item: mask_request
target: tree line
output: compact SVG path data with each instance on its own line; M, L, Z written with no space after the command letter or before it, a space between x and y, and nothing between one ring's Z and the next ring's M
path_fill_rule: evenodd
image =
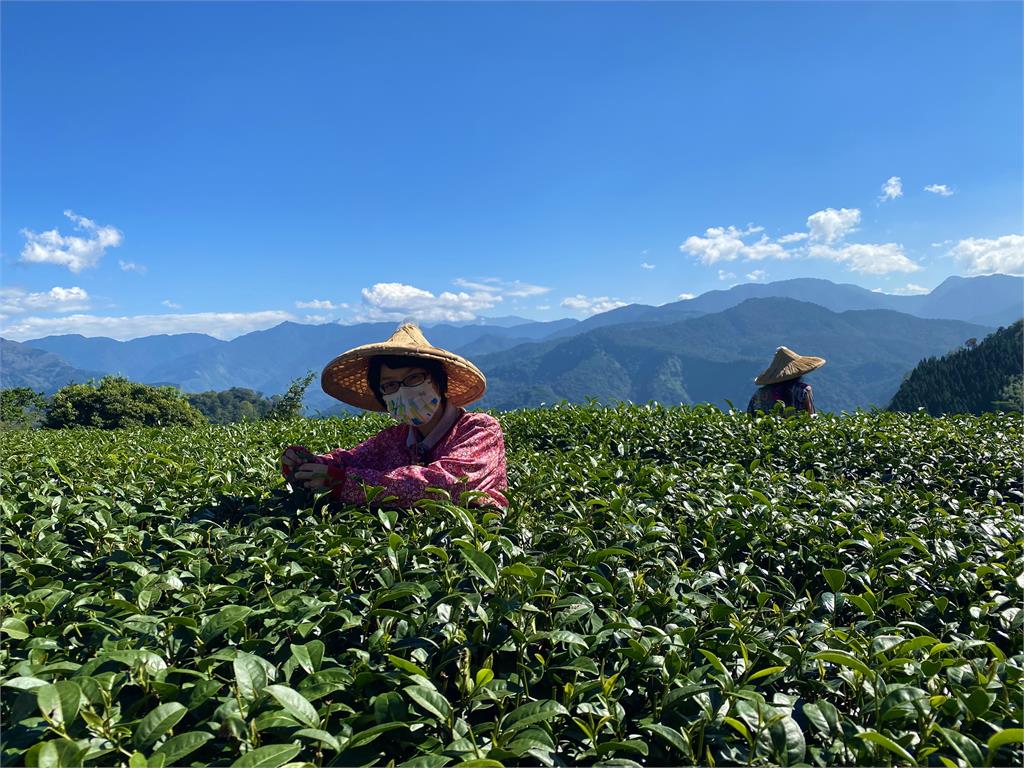
M890 410L907 412L923 408L932 415L947 413L980 413L999 410L1020 412L1024 406L1024 321L1019 321L991 334L979 343L972 339L960 349L941 357L922 360L905 379L890 404Z
M284 394L267 397L250 389L243 388L187 394L172 386L155 386L134 382L123 376L107 376L97 381L69 384L48 397L27 387L0 389L0 424L5 428L62 428L85 427L112 429L124 427L217 424L245 421L290 419L301 416L303 395L316 374L309 372L293 380Z

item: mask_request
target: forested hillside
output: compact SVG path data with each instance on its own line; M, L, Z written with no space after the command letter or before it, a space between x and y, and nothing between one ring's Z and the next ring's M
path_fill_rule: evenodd
M211 424L224 424L256 420L267 417L274 405L274 401L250 389L244 388L233 388L223 391L210 391L191 394L187 396L189 403L203 414Z
M474 360L489 378L483 406L505 410L567 400L580 403L590 396L607 403L619 401L677 403L711 402L725 408L727 400L744 407L754 388L753 379L762 370L779 344L826 358L829 364L812 375L816 403L821 410L837 411L886 406L907 371L920 359L950 351L969 338L983 336L987 328L958 321L925 319L887 310L859 310L836 313L813 303L773 298L748 300L727 310L674 323L625 325L601 328L569 338L527 345Z
M947 413L981 413L994 410L1021 410L1020 385L1024 370L1024 336L1021 320L1008 327L1000 329L976 345L970 345L939 358L933 357L921 361L908 376L892 400L890 410L911 411L922 407L935 416Z

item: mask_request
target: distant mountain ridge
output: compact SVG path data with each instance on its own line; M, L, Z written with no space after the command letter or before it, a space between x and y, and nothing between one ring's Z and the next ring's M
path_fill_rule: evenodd
M635 343L659 334L668 325L690 333L704 326L685 326L686 322L723 314L752 298L785 298L811 302L833 312L856 310L891 310L922 316L984 317L970 333L975 336L1024 313L1024 279L1002 275L971 278L949 278L927 296L893 296L850 285L809 278L739 286L660 306L629 305L579 321L567 319L538 323L512 316L470 324L440 324L424 327L430 342L502 369L503 355L520 356L521 350L539 343L553 345L600 330L612 333L600 343L611 343L626 356L621 360L605 348L605 361L612 371L623 365L631 384L624 388L602 388L599 396L608 396L613 389L638 397L685 401L703 399L707 390L693 382L693 375L712 363L726 367L718 373L728 381L737 358L726 348L728 333L716 344L704 344L699 354L668 352L649 382L641 374L628 374L628 366L650 363L645 353L633 361ZM250 388L269 396L283 392L291 380L309 370L320 371L325 363L347 348L384 339L394 330L394 323L304 325L290 322L225 341L202 334L147 336L124 342L101 337L89 338L72 334L25 341L26 347L54 354L68 367L94 376L115 372L146 383L171 383L189 392ZM489 402L529 404L583 394L575 387L553 386L551 381L533 381L533 396L521 385L499 397L504 387L499 376L493 383ZM307 396L307 407L315 411L336 408L339 404L312 386ZM692 381L684 388L671 381L685 357ZM933 347L922 355L941 354L964 340L955 338L948 347ZM3 386L12 386L10 372L0 371ZM50 373L37 373L33 380L42 383L50 380ZM901 360L903 374L919 360ZM758 344L781 344L758 335ZM752 351L750 360L763 356L764 350ZM23 364L19 376L29 375ZM597 358L590 363L600 369Z
M897 298L911 299L909 305L915 310L911 313L924 317L961 319L982 325L1001 326L1010 325L1024 317L1024 278L997 274L971 278L952 276L927 294Z
M824 279L802 278L766 283L741 284L729 289L709 291L693 299L670 303L655 309L668 315L687 310L704 314L723 311L751 298L787 298L819 304L835 312L865 309L888 309L920 317L957 320L995 327L1012 324L1024 314L1024 278L997 274L970 278L951 276L929 293L916 295L896 295L871 291L852 284L838 284Z
M610 326L565 339L549 340L482 357L476 361L489 378L489 388L482 405L503 409L594 397L603 401L710 402L744 407L754 389L753 378L767 365L776 347L783 343L801 353L823 356L830 362L807 379L815 388L815 402L824 410L843 410L886 405L905 374L923 357L942 354L984 331L984 327L959 321L924 319L888 310L853 310L837 313L808 302L773 298L748 300L724 311L674 323Z
M91 366L105 373L119 374L146 383L174 384L187 392L221 391L237 387L253 389L266 395L283 393L293 379L309 370L320 371L327 361L351 347L382 340L393 332L396 324L389 322L349 325L329 324L313 325L285 322L269 329L253 332L227 342L200 334L143 337L125 342L102 337L87 338L80 335L51 336L31 341L26 346L59 355L71 367ZM434 325L425 330L431 342L458 352L482 338L489 339L488 351L500 350L542 338L578 324L573 318L553 321L514 323L510 319L506 325ZM315 385L307 393L306 404L313 411L333 408L338 404ZM3 385L8 386L6 377L0 373Z
M27 387L45 394L50 394L70 383L79 383L101 377L103 373L75 368L57 354L34 348L24 344L5 339L0 339L0 374L2 374L2 386L6 388Z
M56 354L73 366L121 374L136 380L144 380L152 368L165 360L223 346L230 343L204 334L189 333L173 335L162 334L142 337L127 341L119 341L104 337L87 337L77 334L51 336L26 342L28 346Z

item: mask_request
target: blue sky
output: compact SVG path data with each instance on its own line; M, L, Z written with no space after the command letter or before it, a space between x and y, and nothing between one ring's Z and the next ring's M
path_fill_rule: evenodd
M160 332L200 331L226 338L283 321L454 320L514 314L536 319L583 316L626 302L659 304L740 282L811 276L895 292L930 290L951 274L1024 273L1022 205L1022 6L1018 3L598 3L12 3L2 4L2 165L0 333L17 340L70 332L126 338Z

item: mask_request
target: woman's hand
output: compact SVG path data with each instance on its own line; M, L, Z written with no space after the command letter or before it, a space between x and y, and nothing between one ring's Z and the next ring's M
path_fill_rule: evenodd
M343 467L328 463L326 458L317 456L309 451L305 446L295 445L288 447L281 456L281 470L284 477L296 486L311 490L321 490L334 487L343 484L345 479L345 471Z
M288 447L281 456L280 462L282 474L289 480L298 466L314 461L315 457L305 446L297 445L293 445Z
M342 484L345 476L344 469L340 467L318 463L304 463L295 470L293 480L309 490L322 490Z
M328 475L326 465L311 463L303 463L294 472L293 479L301 485L310 490L319 490L327 487Z

